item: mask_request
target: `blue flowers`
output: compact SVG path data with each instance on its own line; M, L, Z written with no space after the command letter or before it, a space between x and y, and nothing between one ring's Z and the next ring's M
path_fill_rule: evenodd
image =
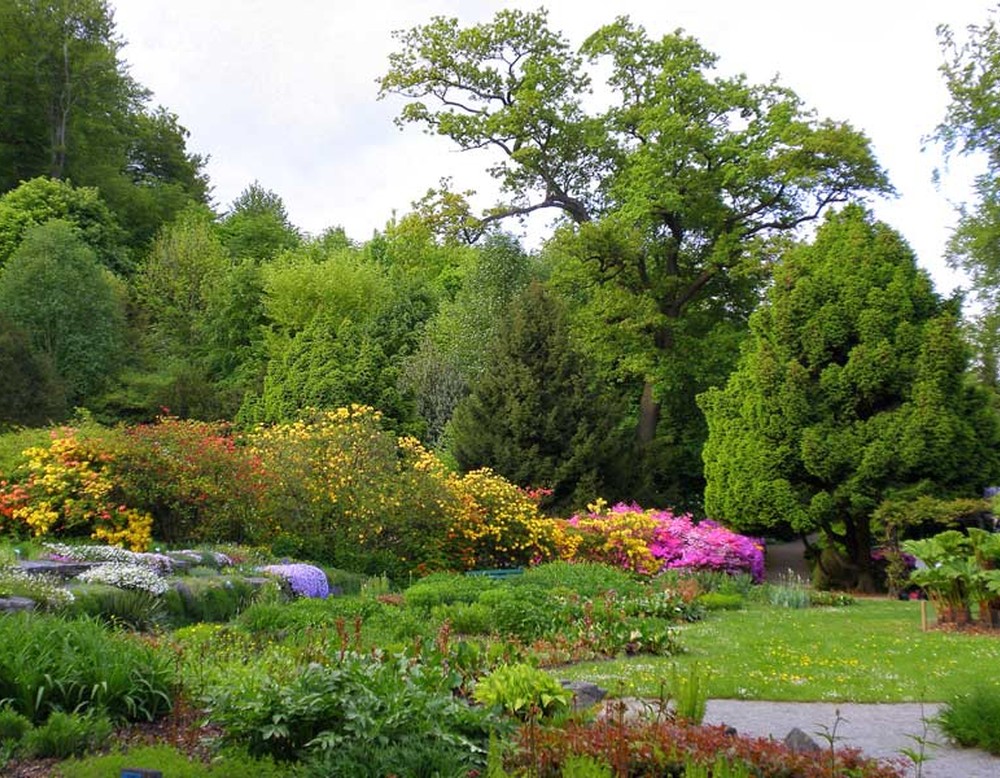
M325 573L319 568L312 565L301 563L270 565L261 568L262 572L281 577L287 582L293 593L298 596L316 598L326 598L329 594L329 584Z

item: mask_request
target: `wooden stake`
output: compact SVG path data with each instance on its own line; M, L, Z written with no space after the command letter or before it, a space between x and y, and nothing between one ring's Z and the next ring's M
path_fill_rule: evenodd
M928 629L927 602L926 600L920 600L921 620L921 628L925 633Z

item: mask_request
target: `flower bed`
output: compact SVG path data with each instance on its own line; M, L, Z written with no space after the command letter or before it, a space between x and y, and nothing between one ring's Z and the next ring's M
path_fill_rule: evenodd
M566 522L567 542L563 556L570 559L609 563L640 574L655 575L666 570L708 570L732 574L749 573L755 582L762 582L764 575L764 541L735 533L710 520L696 521L688 514L675 515L670 510L646 510L635 504L618 503L609 509L599 502L586 514L574 516Z

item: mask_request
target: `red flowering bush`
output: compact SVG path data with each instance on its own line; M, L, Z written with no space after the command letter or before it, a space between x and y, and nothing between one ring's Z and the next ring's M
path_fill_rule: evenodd
M163 417L155 423L129 427L113 438L111 453L115 478L127 502L152 515L154 537L172 543L219 541L251 542L260 540L263 533L259 511L267 481L259 458L235 440L226 424Z

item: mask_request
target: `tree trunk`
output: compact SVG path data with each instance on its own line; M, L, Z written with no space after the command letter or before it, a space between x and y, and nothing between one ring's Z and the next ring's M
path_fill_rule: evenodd
M646 447L653 442L660 416L661 404L654 398L652 381L648 379L644 383L640 400L637 430L637 439L641 447Z

